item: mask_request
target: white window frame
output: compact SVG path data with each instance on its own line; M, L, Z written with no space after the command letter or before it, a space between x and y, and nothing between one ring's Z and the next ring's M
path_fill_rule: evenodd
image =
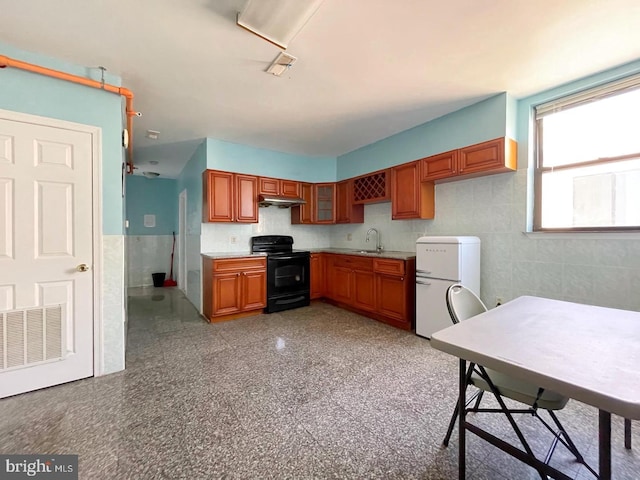
M534 106L534 119L535 123L534 136L535 140L534 161L534 203L533 232L617 232L640 231L640 225L634 226L573 227L569 226L561 228L542 228L542 174L549 171L567 170L602 164L619 162L625 160L640 158L640 152L620 156L594 159L582 162L550 167L545 167L543 160L543 132L542 121L544 117L557 112L640 88L640 73L568 95Z

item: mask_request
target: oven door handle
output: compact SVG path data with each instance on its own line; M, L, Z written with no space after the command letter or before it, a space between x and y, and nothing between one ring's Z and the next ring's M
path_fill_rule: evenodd
M293 260L303 258L305 257L287 256L278 256L276 257L272 257L269 259L274 260Z

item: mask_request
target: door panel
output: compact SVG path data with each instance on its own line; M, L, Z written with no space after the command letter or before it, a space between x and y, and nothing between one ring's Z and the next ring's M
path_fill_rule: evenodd
M243 303L242 308L247 310L252 309L264 308L266 305L266 271L254 271L256 272L247 271L242 274L244 278L243 291Z
M0 323L0 333L6 346L6 353L13 352L11 359L0 358L0 397L7 396L91 376L93 372L93 217L93 136L91 132L0 118L0 314L4 319L4 324ZM79 264L87 264L87 269L76 269Z
M366 272L355 270L353 276L354 274L355 287L354 292L353 305L364 310L372 311L376 310L376 300L374 274L371 272Z

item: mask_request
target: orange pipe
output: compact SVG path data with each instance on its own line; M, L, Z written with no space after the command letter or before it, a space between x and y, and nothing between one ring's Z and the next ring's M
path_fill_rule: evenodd
M31 72L67 81L86 86L103 90L123 96L126 101L127 128L129 137L127 170L127 173L133 174L133 117L139 115L133 108L133 101L134 95L129 89L108 84L104 84L98 81L56 70L51 69L33 64L10 58L0 54L0 68L12 67Z

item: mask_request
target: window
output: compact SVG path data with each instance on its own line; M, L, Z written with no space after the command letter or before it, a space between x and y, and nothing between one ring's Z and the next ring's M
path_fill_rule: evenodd
M587 231L640 229L640 75L549 102L536 107L536 152L534 230L543 231L583 230Z

